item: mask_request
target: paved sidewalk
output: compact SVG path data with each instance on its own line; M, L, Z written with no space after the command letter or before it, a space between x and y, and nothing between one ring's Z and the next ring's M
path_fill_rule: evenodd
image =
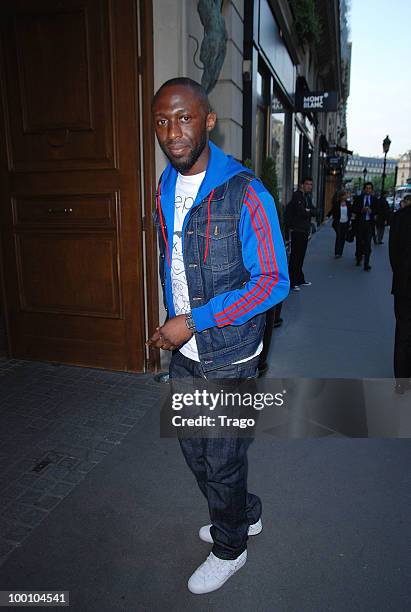
M334 260L334 232L329 221L313 237L309 244L304 269L306 279L314 283L309 287L302 287L299 293L292 292L283 306L282 315L284 323L281 328L274 330L270 351L270 375L275 376L365 378L393 378L393 347L395 322L393 308L393 297L390 293L392 276L388 256L388 232L385 231L385 245L372 245L371 271L365 272L362 267L355 267L355 243L345 245L343 258Z
M409 508L411 504L411 446L409 440L367 439L256 440L249 451L249 489L262 495L264 532L249 542L249 562L220 591L204 596L192 596L186 589L187 578L209 552L209 546L198 539L198 528L209 520L206 506L186 466L176 440L159 438L159 403L161 387L148 376L11 360L0 363L0 404L0 590L69 590L72 609L90 612L145 611L192 611L355 612L409 612L411 597L411 573ZM389 376L392 326L385 246L374 250L373 269L369 274L355 268L351 257L336 262L332 257L332 234L326 226L312 240L305 270L313 285L292 296L283 309L287 324L275 332L271 356L272 370L276 375ZM342 323L344 287L355 292ZM344 352L348 346L353 350L348 359Z

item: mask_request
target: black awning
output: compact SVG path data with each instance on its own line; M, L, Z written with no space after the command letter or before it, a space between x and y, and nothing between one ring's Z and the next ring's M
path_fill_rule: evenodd
M336 150L346 154L349 155L353 155L353 151L346 148L342 147L338 145L336 146Z

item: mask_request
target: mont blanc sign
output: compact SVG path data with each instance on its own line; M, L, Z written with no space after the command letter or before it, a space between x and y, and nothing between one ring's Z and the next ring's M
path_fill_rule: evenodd
M315 92L308 92L296 95L296 112L323 112L336 111L338 104L338 95L336 91L319 91Z

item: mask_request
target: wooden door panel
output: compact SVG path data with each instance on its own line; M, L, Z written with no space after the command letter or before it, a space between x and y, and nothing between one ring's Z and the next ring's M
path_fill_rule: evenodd
M19 292L21 301L20 308L25 311L58 313L62 312L78 315L98 316L122 318L120 297L117 243L115 235L76 233L75 231L62 233L19 232L16 236L16 249L18 266Z
M139 101L137 63L138 47L136 5L134 0L7 0L0 4L2 94L0 166L0 214L6 309L12 356L140 372L145 366L145 346L142 212L140 190Z
M118 192L113 193L91 194L51 194L28 197L21 196L18 200L12 198L13 220L16 227L64 227L89 226L97 228L104 227L116 227L118 216Z
M82 318L60 315L22 313L17 316L13 312L10 321L12 327L19 326L20 333L14 337L14 343L13 350L17 356L22 356L26 359L35 360L58 362L119 370L130 370L124 360L124 352L118 348L124 343L124 337L127 332L127 325L125 321L112 320L110 326L102 319L91 318L87 319L87 325L78 320ZM40 328L42 333L37 333Z
M14 4L21 7L8 14L8 26L5 44L6 76L8 80L8 98L10 137L9 166L16 171L41 169L54 170L83 168L111 168L115 166L115 136L113 128L113 101L112 82L110 78L112 64L109 21L108 0L84 0L80 2L58 2L47 0L38 0L34 2L21 1Z

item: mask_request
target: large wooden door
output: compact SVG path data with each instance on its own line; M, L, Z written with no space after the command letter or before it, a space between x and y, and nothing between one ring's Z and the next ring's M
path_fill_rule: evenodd
M3 0L0 5L2 36L2 118L1 234L6 318L12 357L54 361L122 370L137 371L145 369L142 222L139 182L139 107L137 63L138 48L135 0Z

